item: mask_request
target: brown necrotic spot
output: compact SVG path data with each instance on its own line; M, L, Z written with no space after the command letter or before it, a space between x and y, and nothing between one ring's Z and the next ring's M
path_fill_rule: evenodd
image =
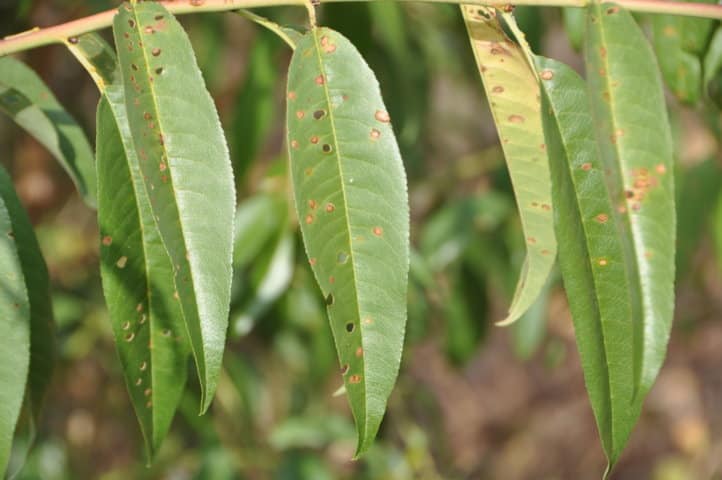
M300 119L304 118L305 114L305 112L301 110L299 110L296 112L296 116L299 120Z
M328 306L329 306L333 305L334 301L334 297L332 293L330 293L326 296L325 300L325 304Z
M129 18L128 23L131 28L134 28L135 26L135 21L131 19L130 20Z
M380 131L376 129L372 129L370 133L370 137L372 140L376 140L380 138L381 133Z
M334 211L335 209L335 205L332 203L328 203L325 208L326 212L330 213Z
M77 44L78 42L78 38L74 36L72 36L68 38L68 42L71 44Z
M314 200L312 199L308 201L308 204L309 208L314 209L317 207L317 202Z
M340 264L344 264L348 262L349 256L346 252L339 252L337 258L337 262Z
M135 337L135 333L131 332L132 333L128 333L124 338L125 341L128 342L132 342Z
M355 327L354 323L352 322L348 322L345 326L345 328L348 333L352 333L354 331Z
M131 63L131 68L135 71L139 70L138 69L137 65L133 63L132 65Z
M504 92L504 87L502 86L495 86L492 88L492 92L495 93L500 93Z
M543 70L540 74L540 77L544 80L551 80L554 76L554 72L551 70L545 69L547 70Z
M295 91L290 91L289 93L288 91L287 98L290 100L295 100L297 97L297 95Z
M309 264L312 266L314 266L315 265L317 261L315 257L311 257L309 260Z
M158 75L162 74L163 72L163 67L159 67L155 69L155 73Z
M334 276L330 276L329 279L329 283L331 284L335 283L335 278Z
M315 135L310 138L310 142L313 144L317 144L319 141L319 137Z
M111 236L104 236L102 239L102 244L105 246L109 246L111 245L113 240Z
M606 213L599 213L595 218L597 222L601 223L605 223L608 221L609 217Z
M582 170L587 171L591 170L592 166L592 164L588 162L586 162L582 164L581 167Z
M664 164L660 164L655 167L656 172L661 175L665 174L667 169L666 170L666 166Z
M322 151L325 153L331 153L333 150L332 146L329 144L324 144L322 147Z
M345 364L340 368L342 369L340 371L342 375L346 375L348 373L349 369L349 364Z
M157 15L153 18L157 21L159 21L163 19L165 17L162 15Z
M363 356L363 348L359 346L356 350L355 353L356 357L360 357L359 358Z
M526 120L525 119L523 116L515 114L508 116L508 120L512 123L522 123Z
M158 56L161 54L161 49L157 47L155 48L153 48L151 52L152 55L157 57Z
M384 123L389 123L390 121L390 117L388 113L388 112L381 110L376 110L375 114L374 116L377 121Z
M315 110L313 114L314 119L318 120L323 118L326 114L325 110Z
M151 34L155 33L155 32L152 26L147 26L144 28L144 32L147 34Z
M296 140L292 140L291 143L291 147L294 149L298 149L299 147L299 142Z
M379 236L379 237L383 235L383 231L382 227L378 226L377 226L373 228L373 231L374 235Z
M611 7L606 10L607 15L610 15L615 14L619 11L619 7L615 6L613 7Z
M349 383L353 384L357 384L361 382L361 376L357 374L356 375L352 375L349 379Z
M315 77L315 83L318 85L324 85L325 83L325 79L323 75L317 75L319 76Z
M310 224L313 223L314 219L313 215L310 214L305 217L305 222L306 224Z
M599 265L602 266L607 266L608 264L608 260L604 259L600 259L598 262Z

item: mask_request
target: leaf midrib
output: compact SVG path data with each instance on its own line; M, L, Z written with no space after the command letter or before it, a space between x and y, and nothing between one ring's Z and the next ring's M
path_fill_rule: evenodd
M319 68L324 80L322 87L325 95L334 146L334 153L339 171L341 190L344 206L344 215L347 231L349 247L349 258L351 269L354 288L354 296L360 336L361 348L365 351L364 343L363 328L361 318L360 303L358 299L358 287L356 266L351 228L349 221L349 208L344 180L340 149L329 90L329 80L324 67L318 35L320 29L314 25L312 32L314 47ZM361 384L363 388L364 416L363 422L364 426L363 439L359 442L362 446L366 441L366 437L368 433L369 406L366 391L366 383L368 375L366 369L367 364L364 356L361 360L363 364L363 376Z
M574 186L574 200L584 234L585 240L584 244L589 260L588 265L594 287L594 297L596 310L599 320L599 329L604 347L603 352L603 364L607 387L610 396L612 391L611 379L608 366L607 340L603 326L601 311L599 307L602 303L599 297L599 289L597 283L597 278L594 274L593 262L591 258L590 237L587 225L584 221L580 200L577 194L577 184L575 180L574 173L570 164L567 143L564 138L556 109L555 108L553 117L565 152L565 159L564 164L571 182ZM610 433L609 444L613 451L614 448L614 434L613 409L611 398L606 395L603 400L608 407L610 414ZM605 190L610 205L613 205L608 189L605 183ZM594 142L595 152L600 160L597 142ZM545 94L549 97L548 93Z
M164 143L161 148L164 153L168 164L167 173L169 180L169 186L172 190L174 201L174 205L179 221L179 229L185 252L190 252L187 244L183 224L180 220L182 217L179 208L176 195L173 178L173 168L171 168L170 156ZM205 346L202 338L198 343L200 347L200 355L196 352L196 348L191 348L192 353L197 366L203 365L203 368L197 368L201 379L201 401L202 409L206 402L206 392L207 388L206 383L205 358ZM155 112L157 125L160 132L164 132L163 123L161 119L160 109L156 100L156 94L154 83L149 81L148 86L151 93L151 99ZM132 11L135 22L135 28L138 33L139 40L142 37L142 32L141 25L135 5L131 5ZM145 46L139 49L142 51L145 73L151 77L152 73L149 69L150 63L147 54ZM186 260L190 271L189 280L193 292L196 292L194 272L190 260ZM167 247L162 235L159 235L163 246L172 262L172 257ZM188 329L188 321L183 321L188 339L192 338ZM185 318L184 302L178 301L181 311ZM150 204L150 195L145 186L147 197ZM196 313L200 324L201 322L196 305ZM173 271L174 283L177 273ZM156 223L155 216L151 215ZM150 296L148 308L150 309Z
M641 377L642 365L634 366L634 363L643 362L644 356L644 341L635 337L639 335L634 325L634 315L640 313L642 323L642 334L646 321L644 303L638 263L638 253L637 246L635 240L639 234L635 225L631 220L630 204L625 197L624 202L626 213L619 216L629 232L632 232L634 239L630 242L626 235L619 235L627 257L626 260L631 262L631 272L626 262L624 264L626 276L630 283L630 288L629 292L631 313L633 345L636 349L638 342L641 348L640 361L633 352L633 374L634 378L632 402L637 395L639 388L639 382ZM609 96L610 130L613 134L617 131L618 121L618 115L615 111L615 95L608 76L611 72L609 68L609 54L603 56L599 54L600 61L604 65L607 75L600 76ZM624 190L624 179L628 172L623 162L620 141L615 141L612 146L615 153L615 163L617 164L620 184ZM609 45L606 37L600 2L594 2L593 7L599 18L597 29L599 33L602 45ZM612 455L616 454L615 436L613 434L613 450ZM641 311L634 307L641 302ZM612 432L614 432L614 424L612 420ZM635 297L638 302L634 302Z

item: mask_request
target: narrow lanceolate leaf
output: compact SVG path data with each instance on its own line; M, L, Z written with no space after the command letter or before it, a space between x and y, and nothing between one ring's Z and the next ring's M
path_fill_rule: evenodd
M52 371L54 350L52 320L48 273L28 217L21 205L12 185L12 181L4 169L0 168L0 271L2 276L0 294L0 374L4 385L0 390L0 472L5 472L14 430L24 400L29 422L36 423Z
M116 342L132 404L136 412L145 441L148 458L158 449L167 432L185 386L187 361L190 351L179 303L173 297L175 289L172 265L159 234L144 186L127 119L124 96L114 52L97 34L86 34L67 44L70 49L92 75L102 94L97 113L98 216L101 234L101 275Z
M11 57L1 57L0 62L0 111L4 112L49 150L67 172L88 205L94 207L96 203L96 188L95 169L92 150L82 129L57 101L49 89L35 72L21 62Z
M290 159L296 205L308 257L326 301L346 389L358 431L357 456L368 449L377 432L399 368L406 318L407 273L409 266L409 211L404 168L387 113L374 75L353 45L339 33L325 28L314 28L298 43L289 68L287 115Z
M588 83L593 119L601 156L613 201L618 203L617 207L629 238L624 244L624 265L633 266L626 272L634 310L631 316L633 339L633 358L610 358L606 361L633 362L633 386L636 398L641 400L651 387L663 362L672 321L674 300L675 212L672 171L672 142L660 77L653 52L644 35L629 13L612 4L596 4L589 7L585 53ZM639 85L644 85L644 94L640 95ZM619 452L611 452L613 462Z
M577 74L563 63L537 57L537 64L541 80L545 131L552 175L556 233L559 246L559 261L572 314L588 392L604 448L611 466L625 445L641 408L641 396L635 399L634 382L634 326L644 308L634 277L639 278L638 266L624 251L633 248L625 201L619 190L607 186L615 180L605 178L605 166L599 153L585 84Z
M509 324L519 318L535 301L544 287L554 262L556 251L556 244L553 227L550 178L540 112L539 89L535 75L522 49L507 38L493 8L463 5L462 10L476 61L501 141L516 197L527 246L527 255L507 318L500 324Z
M221 364L227 325L230 296L233 221L235 197L232 173L226 144L213 102L205 87L187 36L175 18L161 4L146 2L133 5L123 5L114 19L113 29L120 62L130 132L152 212L174 268L175 297L180 304L203 391L201 410L205 411L212 401Z

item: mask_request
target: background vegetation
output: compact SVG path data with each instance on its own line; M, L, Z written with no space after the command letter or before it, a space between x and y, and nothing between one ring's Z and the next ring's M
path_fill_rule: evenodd
M208 416L197 417L199 393L194 374L170 433L152 468L142 463L142 442L125 389L100 286L96 214L83 205L66 174L39 144L6 119L0 120L1 156L34 223L52 277L59 357L37 446L20 478L51 480L84 478L253 479L596 479L605 463L585 391L569 311L557 279L530 313L510 329L493 328L493 322L504 317L524 253L523 239L503 158L457 6L379 3L324 6L319 21L342 32L357 46L379 78L409 175L413 246L406 345L400 376L377 443L362 461L351 462L356 437L345 398L332 396L342 382L322 299L305 260L296 220L289 207L284 139L284 78L291 52L278 38L232 13L180 17L189 34L230 143L240 205L235 238L246 247L236 252L230 337L218 393ZM668 358L614 478L667 480L722 478L722 348L722 276L722 206L718 116L709 105L686 107L669 95L670 112L678 147L677 189L679 216L676 318ZM48 82L59 99L93 138L98 91L62 45L28 51L23 58ZM0 37L37 25L51 25L116 6L106 0L0 1ZM574 27L565 32L561 10L520 7L514 12L535 51L581 69L581 58L574 48ZM303 24L306 12L298 8L277 8L260 12L282 23Z

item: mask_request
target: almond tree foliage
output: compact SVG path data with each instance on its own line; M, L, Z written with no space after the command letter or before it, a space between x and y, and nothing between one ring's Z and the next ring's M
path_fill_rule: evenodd
M340 32L317 24L310 6L310 26L285 27L248 12L239 12L269 29L259 40L277 34L293 51L287 75L286 103L287 165L282 174L293 214L284 195L260 196L236 206L236 175L246 171L266 127L243 120L247 110L264 119L269 85L278 75L268 63L272 42L250 59L249 94L239 101L235 127L243 129L242 158L232 158L215 108L185 29L162 2L123 3L112 16L113 46L92 30L60 39L93 79L99 91L95 152L81 129L33 70L12 56L0 56L0 108L55 156L89 207L97 210L102 284L124 377L150 462L162 444L186 388L187 367L194 366L201 390L200 413L209 409L219 383L227 334L236 337L289 286L290 276L283 267L293 255L292 233L279 227L295 216L309 263L325 305L338 359L340 394L346 396L357 431L356 457L370 449L379 429L401 364L408 309L415 308L408 278L424 279L410 243L410 214L406 174L395 130L375 75L356 46ZM673 316L676 238L674 150L662 79L682 103L719 102L722 82L722 30L717 21L655 15L651 43L631 13L615 4L595 2L564 14L570 37L584 52L584 76L561 62L535 55L510 8L459 5L476 67L493 116L516 199L526 251L508 313L501 323L530 338L539 329L528 321L544 303L557 260L571 311L588 394L610 471L620 457L664 361ZM0 470L6 470L12 450L31 439L53 368L53 319L47 270L28 217L21 206L8 173L0 169L0 380ZM283 280L270 284L259 275L251 281L255 295L231 309L234 272L252 264L262 243L273 247L259 262ZM450 347L463 359L473 338L452 333L461 314L452 301L448 313ZM461 218L432 220L428 229L443 232L467 221ZM508 207L483 198L465 210L489 212ZM408 58L389 40L389 53L402 69ZM443 239L429 234L419 247L424 252ZM393 85L388 89L401 96L409 94ZM389 21L385 12L374 20Z

